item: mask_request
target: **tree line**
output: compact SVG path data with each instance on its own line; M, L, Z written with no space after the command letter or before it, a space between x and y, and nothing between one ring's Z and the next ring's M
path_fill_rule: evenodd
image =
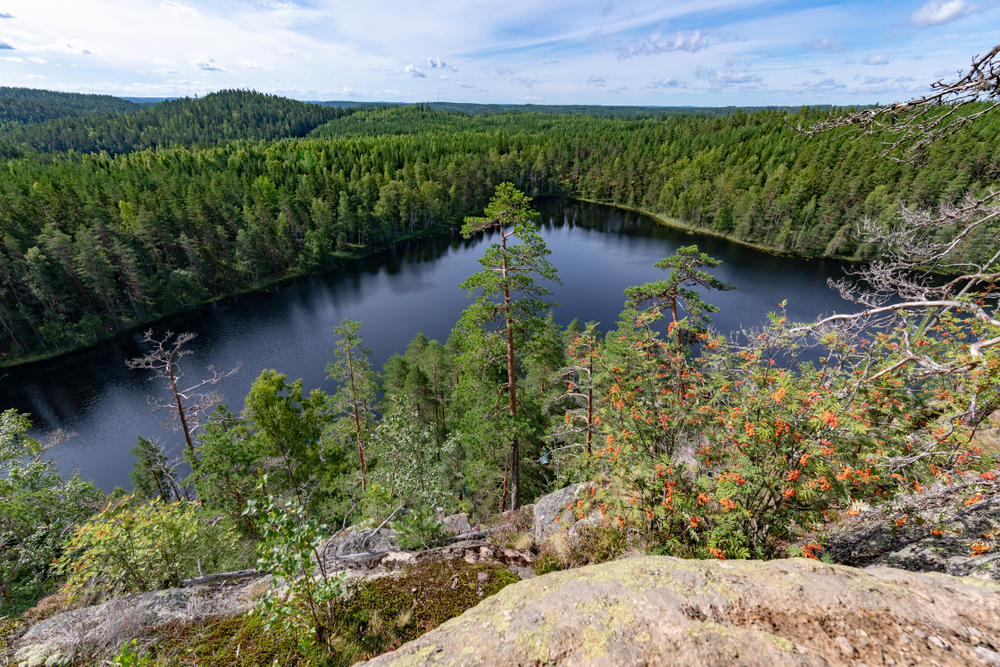
M1000 173L997 117L986 116L967 131L934 145L922 164L876 161L881 141L826 134L812 139L801 136L788 126L822 120L828 112L803 109L793 116L783 111L739 112L717 117L672 115L657 119L521 113L470 115L418 106L329 112L341 115L298 139L222 141L230 127L238 136L285 132L295 118L281 110L301 104L251 93L234 92L155 106L185 129L174 138L215 137L216 145L132 150L112 157L109 153L45 153L9 160L0 181L0 340L10 360L90 343L114 331L216 298L310 271L437 225L453 224L485 205L496 183L510 181L530 195L559 194L636 208L745 242L799 255L874 258L877 248L858 240L852 230L864 218L886 221L897 215L899 203L922 209L952 204L988 189ZM973 262L988 250L989 223L964 237L955 258ZM206 120L238 106L242 120L219 128ZM284 124L251 128L259 112ZM309 108L301 129L316 121L313 104ZM198 107L207 115L174 112Z
M128 114L143 108L132 102L108 95L93 95L50 91L25 88L0 87L0 133L24 125L38 124L65 117L89 117Z
M66 102L52 108L52 114L44 121L31 124L13 124L0 130L0 154L11 157L72 151L88 153L106 152L113 155L160 147L206 145L237 140L271 140L289 137L301 137L323 123L350 114L352 110L315 105L253 91L228 90L211 94L199 99L184 98L151 105L140 105L121 100L119 106L103 100L95 104L88 99L95 96L79 95L72 108ZM40 104L36 99L4 99L0 92L0 105ZM76 112L78 107L93 110L88 113Z

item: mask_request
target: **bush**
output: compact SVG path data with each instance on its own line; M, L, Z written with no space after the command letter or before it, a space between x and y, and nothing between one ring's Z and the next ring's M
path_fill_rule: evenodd
M233 531L216 523L204 520L199 514L199 503L166 503L158 500L139 502L130 495L111 503L76 531L67 543L66 551L57 564L59 569L68 575L66 588L73 597L85 591L95 593L101 598L178 586L182 580L198 574L198 562L211 571L217 571L237 551L238 539Z
M288 499L280 504L268 495L263 502L249 501L246 513L253 516L262 529L263 542L258 545L260 569L272 573L275 578L275 589L282 579L287 587L265 596L260 603L258 609L265 619L265 631L280 623L285 632L301 637L304 648L310 645L328 646L333 638L329 633L332 619L334 601L341 595L344 575L340 573L328 573L318 551L325 538L326 528L313 517L307 517L297 499ZM257 490L266 488L268 476L263 476Z
M408 513L394 523L393 528L397 532L399 545L407 549L425 549L444 536L443 526L436 521L433 513L428 507L424 506Z

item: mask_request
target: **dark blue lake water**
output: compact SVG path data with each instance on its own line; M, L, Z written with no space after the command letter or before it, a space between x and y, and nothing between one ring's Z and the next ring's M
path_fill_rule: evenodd
M402 352L416 332L444 341L470 297L456 285L481 268L478 262L490 238L464 240L456 233L402 244L378 254L268 292L233 298L161 321L153 327L157 337L166 329L198 333L183 366L191 379L202 377L206 365L224 371L242 361L242 371L217 386L233 409L240 409L253 380L265 369L276 369L291 379L303 378L306 389L336 390L325 377L325 364L333 358L335 339L331 328L345 318L363 321L362 335L376 369L393 353ZM542 232L563 285L552 286L555 320L564 326L574 319L600 321L605 329L613 326L623 306L623 289L665 276L652 265L684 245L695 244L724 263L714 273L739 289L705 296L722 310L714 316L715 327L726 332L762 324L783 299L792 320L813 320L819 314L845 308L838 294L827 287L827 277L842 277L846 264L831 260L809 260L770 255L725 240L666 227L645 216L605 206L546 198L535 203L542 216ZM117 485L130 489L129 474L135 459L128 453L139 434L179 448L180 436L162 425L165 413L152 413L145 397L166 394L159 381L150 382L143 372L127 370L125 360L144 354L139 332L60 359L10 369L0 383L0 410L14 407L31 415L38 438L58 427L78 434L54 450L64 471L75 466L106 491Z

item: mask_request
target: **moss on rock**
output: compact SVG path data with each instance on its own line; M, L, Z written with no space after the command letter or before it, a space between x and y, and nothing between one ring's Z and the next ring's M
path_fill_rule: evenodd
M359 651L362 657L372 657L393 649L437 627L446 621L459 615L519 579L507 569L495 563L470 564L462 559L429 561L411 565L392 575L362 582L352 592L337 604L335 634L344 653L354 655Z

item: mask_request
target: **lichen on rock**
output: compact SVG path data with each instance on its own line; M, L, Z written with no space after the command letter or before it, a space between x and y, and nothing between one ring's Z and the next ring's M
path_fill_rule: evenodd
M803 559L768 561L686 561L669 557L645 556L545 575L509 586L469 611L395 651L364 663L369 667L408 665L529 665L552 664L595 665L674 665L690 667L731 664L768 666L845 664L845 657L871 666L891 657L898 664L979 665L986 652L996 651L1000 627L1000 586L985 581L878 568L865 571Z

